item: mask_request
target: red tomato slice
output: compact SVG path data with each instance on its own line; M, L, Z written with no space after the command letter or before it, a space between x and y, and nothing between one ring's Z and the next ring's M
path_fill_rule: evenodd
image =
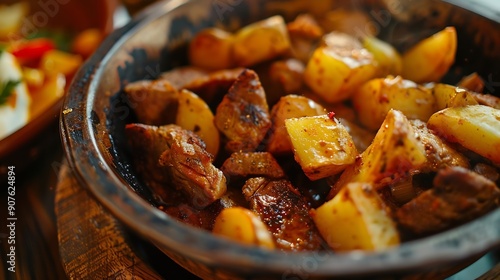
M10 51L15 57L22 61L27 61L32 60L39 59L47 52L56 48L55 44L52 40L45 38L39 38L27 41L14 46Z

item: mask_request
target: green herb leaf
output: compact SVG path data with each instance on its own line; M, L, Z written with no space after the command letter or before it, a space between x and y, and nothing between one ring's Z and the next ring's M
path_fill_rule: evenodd
M20 82L21 81L16 81L10 80L6 83L2 84L0 84L0 105L2 105L6 103L8 99L12 94L14 89Z

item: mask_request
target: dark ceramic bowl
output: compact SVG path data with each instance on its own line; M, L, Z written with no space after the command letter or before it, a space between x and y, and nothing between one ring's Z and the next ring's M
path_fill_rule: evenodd
M385 277L389 279L412 275L427 279L451 274L500 244L500 209L457 228L384 251L371 253L357 252L336 254L331 252L299 253L286 253L243 246L179 222L157 209L155 195L140 182L125 151L124 125L133 118L130 107L125 101L122 90L126 83L138 80L155 78L160 72L185 63L185 43L198 31L205 27L217 25L231 29L274 14L282 14L287 20L305 11L317 14L341 5L364 12L372 18L374 26L380 29L380 37L402 48L448 25L457 26L459 43L456 62L445 81L454 84L460 76L477 70L486 79L488 90L495 94L500 88L493 81L500 81L499 65L500 61L500 26L497 14L466 9L441 1L348 1L285 1L281 0L195 1L174 1L161 2L150 7L124 28L114 32L79 72L71 87L63 106L61 126L62 139L69 162L80 182L94 194L98 201L123 223L150 241L176 262L195 274L204 278L221 279L229 278L304 279L341 277Z

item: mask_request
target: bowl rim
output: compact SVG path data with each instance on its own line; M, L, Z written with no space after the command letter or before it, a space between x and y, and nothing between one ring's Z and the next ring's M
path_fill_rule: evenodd
M126 42L127 36L140 31L141 27L175 9L194 0L173 0L153 4L137 15L126 25L114 31L102 44L90 59L85 62L72 81L61 111L60 132L64 150L69 164L80 184L88 189L102 205L127 226L158 246L181 253L189 258L217 267L222 263L225 267L244 268L250 266L253 273L260 273L254 269L275 273L292 273L297 269L313 275L346 276L401 271L425 267L434 268L459 262L471 257L480 255L500 245L500 229L493 226L500 224L500 207L482 217L450 230L417 240L404 243L398 246L384 251L368 252L355 251L343 253L323 252L295 252L291 253L262 249L243 245L214 235L209 232L190 226L176 220L153 206L133 192L106 161L102 148L93 136L95 128L92 123L91 108L99 80L103 73L105 65L116 51Z

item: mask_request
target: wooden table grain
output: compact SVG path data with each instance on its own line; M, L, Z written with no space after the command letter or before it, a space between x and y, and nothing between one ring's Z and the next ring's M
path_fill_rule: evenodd
M95 201L93 197L83 188L79 185L66 164L64 164L59 175L59 181L55 194L55 212L57 220L59 248L63 266L69 278L76 279L198 279L168 258L153 246L139 237L132 234Z
M23 170L19 165L15 169L15 215L16 219L14 232L15 238L15 244L8 244L8 238L11 234L7 226L7 186L7 178L0 176L0 227L0 279L62 279L66 278L58 250L57 232L54 209L54 192L62 156L62 151L58 134L58 128L56 123L48 129L43 139L43 143L30 151L35 160ZM9 270L10 265L6 262L12 245L15 245L15 273Z

